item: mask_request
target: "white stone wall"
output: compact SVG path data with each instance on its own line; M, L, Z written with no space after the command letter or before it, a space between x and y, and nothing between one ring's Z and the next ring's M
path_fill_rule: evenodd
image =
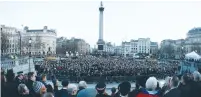
M122 45L122 56L126 57L126 55L130 55L131 53L131 46L130 42L123 42Z
M1 25L2 31L4 33L8 34L8 40L9 40L8 44L8 48L5 50L4 50L2 54L4 55L19 54L20 53L19 48L19 34L16 32L18 31L17 28L13 27L9 27L4 25Z
M150 51L150 38L139 38L138 41L138 53L148 53L149 55Z
M43 52L46 56L49 50L50 47L50 52L51 50L52 54L56 54L56 32L48 32L48 30L47 29L43 29L43 31L36 31L30 32L33 30L27 31L29 30L25 30L23 38L25 42L26 41L28 42L31 37L32 42L31 45L31 54L34 55L43 55ZM23 48L23 49L25 53L29 53L29 48L30 48L28 44ZM40 47L36 47L33 45L35 45L39 42L41 44Z
M113 54L115 49L115 47L111 45L104 45L104 51L108 53Z

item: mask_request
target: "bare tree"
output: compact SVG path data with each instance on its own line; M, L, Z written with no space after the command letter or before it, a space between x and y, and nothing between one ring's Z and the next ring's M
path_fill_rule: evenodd
M38 36L36 36L35 47L36 49L40 49L44 47L44 44L41 40L41 36L36 35Z
M170 58L173 58L174 56L175 50L173 45L169 44L170 45L164 45L166 46L162 47L160 51L161 51L162 55L167 55L169 59Z
M28 37L23 37L21 43L21 47L22 51L21 52L23 55L28 53L25 53L28 51L29 47L29 43L28 42L30 38Z

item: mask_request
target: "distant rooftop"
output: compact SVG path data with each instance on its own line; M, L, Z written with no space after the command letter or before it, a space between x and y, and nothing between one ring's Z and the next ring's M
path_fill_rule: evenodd
M35 30L27 30L27 32L43 32L43 29L37 29Z
M151 42L151 45L158 45L158 43L156 42Z
M194 28L188 31L190 32L187 32L191 34L192 33L200 33L201 35L201 27L197 27L195 28Z

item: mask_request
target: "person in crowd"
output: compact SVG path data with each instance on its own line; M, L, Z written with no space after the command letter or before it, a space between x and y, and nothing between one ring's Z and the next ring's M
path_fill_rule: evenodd
M23 72L19 72L18 75L17 75L15 80L18 85L22 83L25 83L24 80Z
M59 97L59 90L58 88L59 84L58 86L59 82L56 78L54 83L54 81L53 80L54 91L55 97Z
M68 93L68 97L76 97L76 96L78 89L76 85L74 84L69 84L67 89Z
M33 97L33 96L29 94L29 90L25 84L19 84L18 89L18 93L19 93L18 97Z
M157 79L154 77L149 77L146 82L145 87L146 85L146 89L142 89L137 95L136 97L159 97L158 91L156 91L157 85Z
M97 93L96 89L91 88L87 88L82 90L77 94L77 97L96 97Z
M35 97L43 97L41 96L47 92L47 90L45 86L42 82L37 81L33 83L33 89L35 93Z
M48 92L46 93L41 97L55 97L52 93Z
M192 88L191 86L191 92L193 97L201 97L201 91L200 93L201 87L201 75L198 71L194 71L192 75L193 75L193 80L191 84Z
M173 76L171 79L170 84L170 90L166 91L168 92L162 97L181 97L181 92L178 88L179 82L179 78L177 76Z
M105 92L106 86L106 84L102 81L98 83L95 88L96 88L96 89L98 93L96 96L97 97L111 97Z
M34 72L29 72L28 75L28 80L26 84L26 85L30 91L30 94L35 95L34 93L35 93L33 89L33 84L36 80L36 76L35 76Z
M60 90L59 89L58 97L68 97L68 90L67 92L69 82L67 81L69 80L63 80L62 83L63 88Z
M171 77L167 76L165 79L165 82L160 92L160 96L162 96L170 89L170 85Z
M181 82L178 88L180 89L181 93L181 97L192 97L191 92L190 91L192 87L191 86L190 81L191 83L190 75L188 74L184 74L181 78Z
M48 84L46 85L47 91L48 92L55 94L54 93L54 87L53 89L52 85Z
M16 97L14 96L18 95L18 93L17 89L18 85L15 81L14 79L15 77L15 73L14 75L13 70L8 70L7 75L7 81L5 90L7 91L7 95L6 93L7 97Z
M114 86L111 90L111 97L115 97L116 89Z
M136 87L131 93L131 97L136 97L138 94L139 93L144 89L145 89L145 84L148 78L146 77L148 76L138 76L136 77L136 81L135 85L136 83Z
M118 90L116 94L115 93L115 97L119 97L120 95L120 88L121 82L118 86Z
M120 91L120 96L118 97L130 97L130 93L131 85L128 81L123 82L121 83L119 91Z
M80 81L78 85L79 89L78 92L79 94L79 90L80 91L84 89L87 88L87 83L84 81Z
M47 85L47 78L46 74L43 74L42 77L42 81L41 81L46 87Z
M7 97L7 93L8 93L6 90L6 84L7 82L6 77L4 73L5 72L1 72L1 97Z

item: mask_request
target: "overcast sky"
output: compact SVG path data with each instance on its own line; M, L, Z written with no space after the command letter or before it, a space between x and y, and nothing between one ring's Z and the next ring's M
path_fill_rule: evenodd
M112 42L116 44L116 45L120 45L122 41L128 41L131 39L145 38L150 37L152 42L153 41L159 42L164 39L176 39L185 38L188 31L194 27L201 27L201 1L195 1L194 2L188 1L181 1L173 2L175 1L165 2L158 2L150 1L152 2L144 1L140 2L134 1L106 1L102 3L105 8L104 15L104 31L103 29L104 36L104 40L108 42ZM100 1L81 1L83 2L75 1L66 1L56 2L58 1L28 2L11 1L9 2L0 2L0 24L2 24L19 28L23 28L21 25L27 26L31 29L42 29L45 24L49 28L57 30L57 36L63 36L69 38L73 37L85 39L92 47L95 45L98 39L99 23L99 11L98 9L100 5Z

